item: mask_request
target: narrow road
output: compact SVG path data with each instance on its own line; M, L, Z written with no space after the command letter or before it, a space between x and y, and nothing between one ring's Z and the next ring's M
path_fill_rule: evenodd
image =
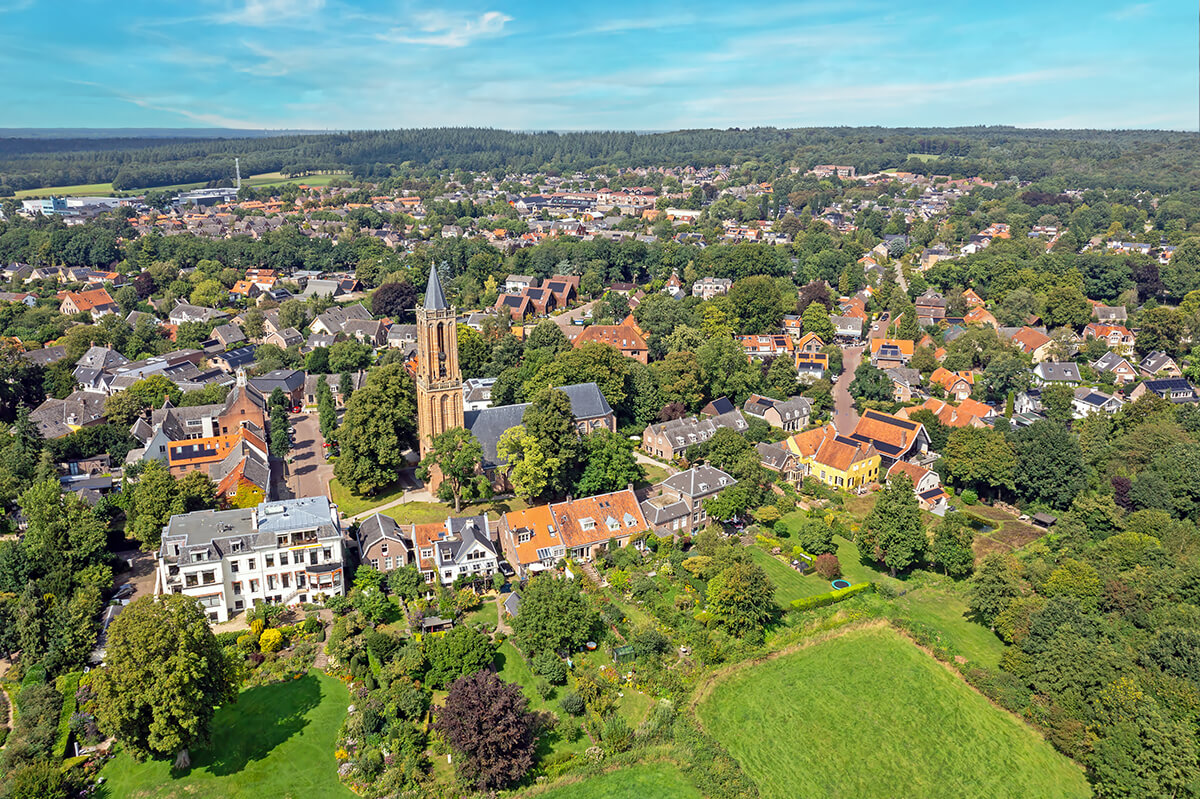
M551 318L561 327L568 328L572 326L572 320L582 318L584 314L592 308L599 300L594 300L564 313Z
M318 414L314 413L310 414L301 413L289 415L289 423L295 430L291 455L293 462L289 468L288 484L295 497L307 497L324 495L330 498L329 483L333 476L333 470L327 458L319 428Z
M833 422L839 433L846 434L852 433L859 419L853 403L853 399L849 393L849 385L862 359L864 351L864 346L848 347L843 350L843 372L833 387L834 409Z

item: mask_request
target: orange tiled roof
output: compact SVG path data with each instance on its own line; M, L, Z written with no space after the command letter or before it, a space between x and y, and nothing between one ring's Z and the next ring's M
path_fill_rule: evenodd
M1052 338L1029 327L1023 327L1016 333L1012 337L1011 341L1022 349L1025 353L1029 354L1034 352L1043 346L1051 342Z
M632 535L650 530L633 491L627 490L550 505L564 544L569 547L580 547L608 540L613 537ZM587 530L589 519L592 526Z
M554 516L549 505L543 505L505 514L505 521L509 529L513 531L513 543L519 563L523 565L540 561L536 550L563 545L554 523ZM516 534L521 529L528 530L531 534L530 541L520 542Z
M82 312L90 311L94 308L115 305L114 301L104 288L73 292L75 291L66 291L61 293L63 299L70 298L75 306Z
M645 338L634 328L623 323L618 325L591 325L585 328L575 340L574 346L578 348L589 342L598 342L610 345L623 352L633 350L639 351L648 349Z
M876 338L871 340L871 352L873 356L883 345L895 345L903 355L912 357L915 347L913 340Z

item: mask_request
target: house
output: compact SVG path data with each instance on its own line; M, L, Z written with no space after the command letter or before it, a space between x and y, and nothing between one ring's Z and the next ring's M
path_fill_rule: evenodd
M290 369L280 369L271 371L248 380L249 384L263 396L269 398L273 391L277 389L283 392L291 406L298 406L302 404L304 397L304 388L306 376L303 371Z
M778 400L752 393L743 406L743 411L746 415L761 419L774 427L778 427L790 432L799 431L808 425L811 413L811 405L807 399L797 396L784 400Z
M37 302L37 296L31 293L23 292L12 292L0 291L0 302L7 303L20 303L32 308Z
M368 322L372 320L371 314L361 303L331 308L320 314L309 324L309 332L336 336L340 334L353 335L347 331L347 325L356 321L363 321Z
M1147 379L1134 388L1129 395L1129 399L1135 401L1147 393L1153 393L1173 403L1193 403L1198 401L1196 388L1186 379L1180 377L1176 378L1161 378Z
M947 396L959 401L969 398L974 388L975 380L975 373L969 370L965 371L951 371L939 366L930 376L930 382L943 388Z
M908 367L892 367L884 370L893 383L893 397L896 402L908 402L915 398L923 395L922 387L923 383L922 376L918 370Z
M248 280L237 280L229 290L230 300L251 299L258 297L262 293L263 289L257 284Z
M666 460L673 460L681 456L688 447L709 440L721 427L729 427L743 434L750 426L736 408L726 413L711 417L687 417L649 425L643 433L641 448L650 455Z
M417 340L417 326L414 324L406 324L394 323L388 329L386 342L388 347L393 348L405 348L410 345L415 345Z
M1089 387L1079 387L1074 390L1072 401L1073 418L1082 419L1093 413L1114 413L1121 408L1124 403L1119 398Z
M700 416L707 417L723 416L735 410L736 406L725 396L715 398L705 405L700 411Z
M161 543L156 555L155 594L182 594L198 600L210 622L221 623L247 608L261 602L288 605L323 601L324 597L345 594L345 560L337 509L323 496L260 503L256 508L209 510L173 515L163 530Z
M382 572L389 572L415 563L416 559L411 528L406 529L398 524L390 517L377 512L359 525L358 538L361 561Z
M782 334L772 335L745 335L735 337L747 354L749 360L754 361L783 356L791 356L794 351L795 343L791 336Z
M871 444L843 436L831 424L799 433L785 440L784 445L797 456L806 476L810 476L828 486L850 490L859 490L877 481L882 458Z
M948 506L948 495L941 485L941 480L937 473L916 464L901 461L894 464L887 472L887 480L889 484L893 478L899 474L907 474L913 485L913 489L919 505L922 509L940 515L944 514Z
M580 283L580 276L554 276L543 283L542 287L554 295L556 306L560 308L564 308L577 299Z
M1044 361L1036 364L1032 371L1034 384L1040 387L1056 384L1078 385L1082 380L1077 364L1073 362L1058 362Z
M762 466L779 475L787 482L794 485L798 483L804 476L804 469L798 456L783 446L761 442L754 445Z
M1092 316L1095 321L1103 325L1124 325L1127 320L1127 310L1125 306L1108 306L1096 303L1093 307Z
M36 408L29 413L29 419L36 427L42 438L47 439L61 438L83 428L105 423L104 410L105 395L84 390L76 390L63 399L47 398Z
M852 316L831 316L830 320L834 327L836 339L842 343L856 343L862 337L863 323L863 319Z
M914 342L910 340L879 338L870 339L871 363L879 369L885 369L898 366L906 366L912 358L915 349Z
M616 325L589 325L574 339L573 346L577 349L590 342L604 343L620 351L622 355L638 361L643 364L648 364L648 345L644 336L634 325L624 322Z
M290 327L268 333L263 339L263 344L272 344L286 350L292 347L301 345L304 341L303 334L295 328ZM320 334L311 334L315 336Z
M1108 325L1093 322L1084 327L1084 340L1095 338L1105 341L1110 350L1124 356L1132 355L1136 339L1133 333L1121 325Z
M512 319L519 321L534 314L533 307L529 297L525 294L512 294L502 293L497 298L494 308L497 312L507 312Z
M969 325L986 325L998 330L999 326L997 319L985 308L981 306L971 307L963 319L964 324Z
M190 322L209 322L219 319L227 318L227 314L213 309L194 305L181 301L168 313L168 323L178 325Z
M499 570L500 548L490 535L487 513L470 517L448 518L441 523L413 525L413 546L417 556L418 567L428 582L436 581L448 586L461 576L481 579L488 578Z
M1106 353L1090 365L1094 370L1101 373L1113 373L1115 385L1125 385L1136 380L1139 376L1138 370L1125 358L1111 351Z
M632 490L627 489L591 497L566 501L509 513L501 517L499 528L499 541L505 555L521 579L554 566L561 558L570 557L586 562L593 560L612 541L618 546L627 546L633 538L649 532L650 527Z
M249 367L255 363L256 358L254 346L243 346L226 352L214 353L209 356L209 362L216 368L231 374Z
M929 435L922 424L873 409L867 409L859 419L854 431L850 435L851 439L870 445L879 453L885 466L889 467L897 461L923 457L929 450L930 442Z
M67 355L65 346L61 345L48 346L26 351L21 353L21 357L30 362L44 367L48 367L66 359Z
M504 293L518 294L522 293L529 288L534 288L538 286L538 278L531 276L514 274L507 277L505 281L504 288Z
M669 477L659 484L660 493L640 503L645 518L656 534L667 535L690 535L704 528L708 522L708 515L703 506L703 501L718 494L727 487L734 485L737 481L730 475L707 464L702 464Z
M342 327L342 334L361 343L377 349L385 346L387 339L387 329L382 321L369 319L352 319L346 321Z
M715 297L727 294L732 285L733 280L725 278L706 277L692 284L692 296L701 298L703 300L710 300Z
M234 325L229 323L216 326L211 333L212 339L218 342L221 346L226 347L247 340L241 329Z
M1010 342L1025 354L1029 355L1035 363L1047 360L1050 356L1053 340L1043 332L1025 325L1010 336Z
M915 302L918 324L922 326L934 325L946 317L946 302L943 296L931 288L923 294L916 298Z
M104 288L79 291L65 291L58 294L60 301L60 313L64 315L72 315L86 313L96 320L107 314L116 314L120 312L120 308Z
M995 418L995 410L990 406L969 398L964 399L957 406L940 399L929 398L921 405L900 409L897 413L898 418L909 419L912 413L918 410L929 410L946 427L985 427Z
M491 392L498 378L470 378L463 381L463 403L464 411L473 411L491 407Z
M1146 355L1138 365L1138 370L1144 375L1150 377L1181 377L1182 373L1176 361L1162 351L1155 351Z
M298 298L305 299L312 297L326 297L331 299L337 297L342 296L345 292L341 281L337 279L309 279L306 283L303 291Z
M534 315L543 316L550 314L558 308L556 294L547 288L528 288L522 293L528 300L531 311Z
M984 301L973 288L968 288L962 292L962 297L966 305L972 308L982 307L986 304Z

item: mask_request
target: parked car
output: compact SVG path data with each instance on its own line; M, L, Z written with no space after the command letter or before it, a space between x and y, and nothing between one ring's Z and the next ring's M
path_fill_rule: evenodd
M126 583L119 586L113 597L114 600L129 599L135 592L135 586L130 583Z

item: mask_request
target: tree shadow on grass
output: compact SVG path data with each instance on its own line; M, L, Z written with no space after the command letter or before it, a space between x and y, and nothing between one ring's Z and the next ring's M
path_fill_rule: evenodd
M237 703L219 710L213 722L211 747L195 752L191 769L207 769L215 776L226 776L240 772L251 762L265 759L279 746L298 733L310 723L306 716L321 703L321 686L316 676L309 674L300 679L253 688L240 694ZM186 776L190 770L173 775Z

